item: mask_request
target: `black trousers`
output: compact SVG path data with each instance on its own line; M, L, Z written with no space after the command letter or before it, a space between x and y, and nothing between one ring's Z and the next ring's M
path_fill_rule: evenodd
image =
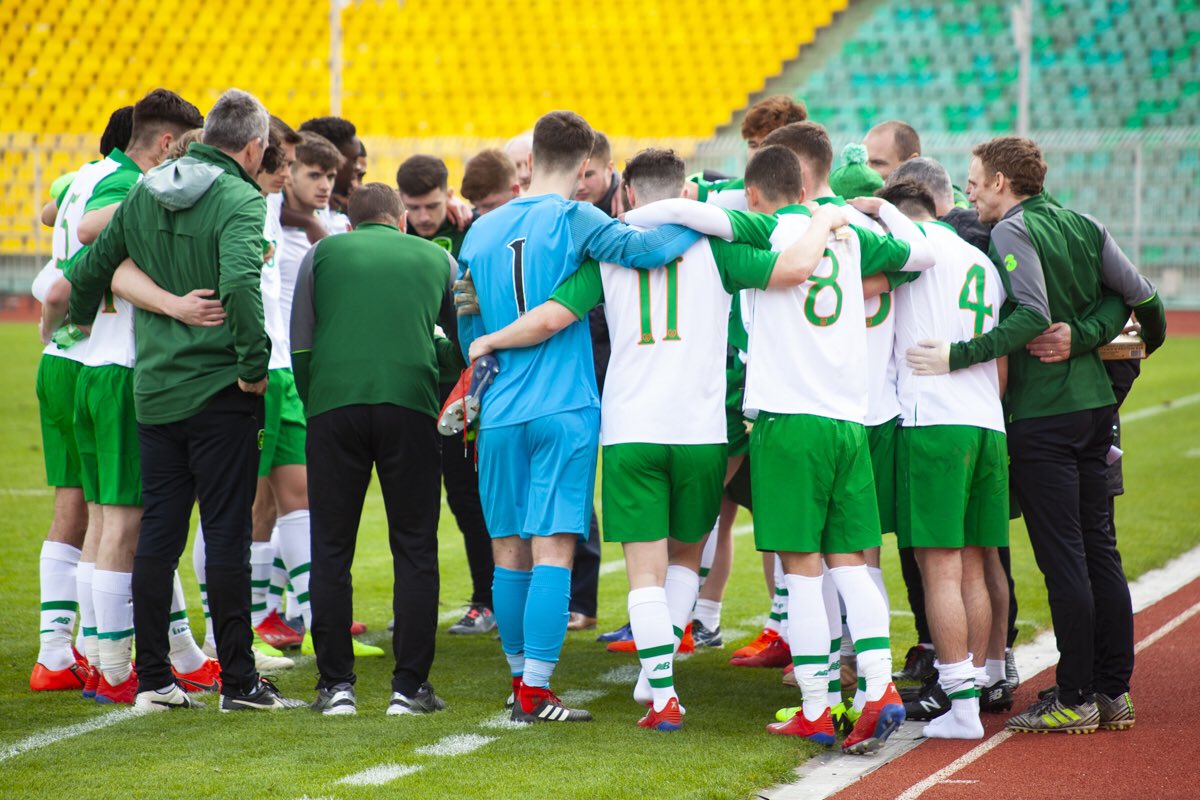
M491 540L487 529L479 495L478 478L475 462L475 443L469 443L464 451L462 437L438 437L441 441L441 467L448 503L463 537L472 583L471 604L492 607L492 583L494 568ZM450 383L440 385L440 402L444 403L454 385Z
M1020 421L1009 424L1008 439L1014 485L1025 519L1036 560L1044 576L1060 658L1056 681L1063 701L1074 704L1094 691L1115 695L1128 691L1134 660L1133 624L1130 594L1109 517L1110 505L1107 488L1105 456L1112 442L1113 406Z
M440 501L439 472L440 458L435 419L398 405L348 405L309 418L306 451L308 465L312 552L310 591L319 688L356 681L350 628L353 613L351 569L364 501L373 465L377 472L385 506L394 572L393 599L393 650L395 658L392 689L411 697L428 677L434 655L439 586L437 536Z
M932 639L925 610L925 596L918 563L915 556L915 550L911 548L901 548L898 553L910 608L913 612L918 642L931 643ZM1016 623L1018 612L1018 605L1012 576L1010 551L1008 547L999 548L999 557L1007 579L1009 592L1007 647L1012 647L1018 634Z
M144 508L132 577L132 589L140 691L164 688L174 681L169 660L169 622L174 572L187 542L192 505L198 499L205 536L206 582L225 694L251 690L258 680L251 648L249 551L251 536L251 508L254 500L260 447L258 437L263 425L263 398L243 392L235 384L216 394L202 411L187 419L165 425L138 425Z
M597 617L599 571L601 560L601 538L597 516L593 510L591 517L589 535L586 541L581 538L577 538L571 578L571 594L568 611L591 617Z

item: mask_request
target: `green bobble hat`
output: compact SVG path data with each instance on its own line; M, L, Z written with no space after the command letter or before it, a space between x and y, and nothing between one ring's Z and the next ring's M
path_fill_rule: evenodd
M884 185L883 178L866 164L867 152L864 146L858 143L846 144L842 152L842 165L830 174L829 183L834 192L845 199L850 199L863 196L871 196Z

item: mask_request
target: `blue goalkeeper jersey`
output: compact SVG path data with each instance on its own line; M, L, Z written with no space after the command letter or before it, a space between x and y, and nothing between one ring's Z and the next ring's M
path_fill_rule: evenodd
M588 258L634 267L657 268L673 261L699 239L699 234L678 225L640 232L610 218L591 204L571 201L554 194L515 199L477 219L469 230L459 253L460 274L470 268L482 315L459 318L460 341L465 354L475 337L499 330L549 299L554 290ZM574 323L538 346L497 352L500 374L484 395L480 423L482 429L517 424L556 413L599 406L588 325L585 320Z

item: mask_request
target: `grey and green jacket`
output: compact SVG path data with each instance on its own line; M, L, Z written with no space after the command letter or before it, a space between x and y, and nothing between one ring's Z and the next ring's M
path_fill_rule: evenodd
M1132 309L1137 315L1149 354L1165 341L1165 312L1154 287L1132 264L1103 225L1090 217L1060 207L1043 193L1026 199L1009 210L992 230L990 252L1009 294L1001 322L985 335L950 345L950 368L956 370L1006 355L1010 356L1006 405L1010 420L1048 416L1107 406L1115 402L1110 380L1095 349L1119 334ZM1024 347L1054 322L1067 322L1072 328L1071 359L1058 363L1043 363Z

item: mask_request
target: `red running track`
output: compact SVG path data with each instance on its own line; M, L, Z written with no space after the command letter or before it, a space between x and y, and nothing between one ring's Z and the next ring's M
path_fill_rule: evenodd
M969 764L935 782L919 795L912 788L1000 733L1007 715L984 715L985 730L983 743L931 739L833 796L839 800L878 800L918 796L924 800L991 800L1037 798L1092 798L1096 800L1200 798L1200 739L1194 726L1200 719L1197 686L1197 668L1200 664L1200 614L1195 614L1138 654L1131 688L1138 720L1132 729L1120 732L1102 730L1090 735L1038 734L1013 734ZM1135 616L1135 642L1140 642L1200 602L1199 578ZM1035 700L1037 691L1054 683L1053 667L1025 678L1016 693L1014 711L1022 710Z

